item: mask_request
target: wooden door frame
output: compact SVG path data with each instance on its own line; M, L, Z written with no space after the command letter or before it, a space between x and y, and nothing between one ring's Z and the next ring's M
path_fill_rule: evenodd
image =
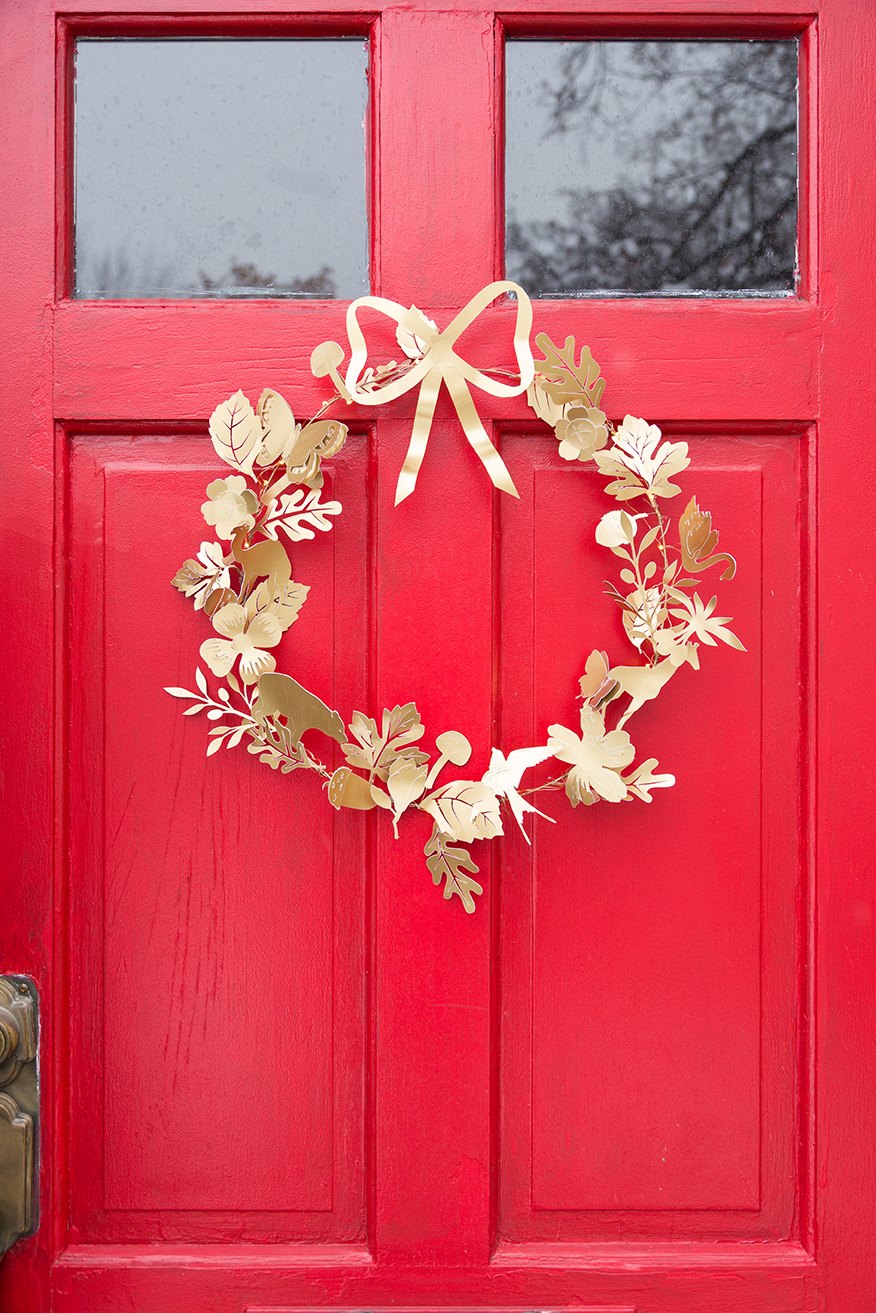
M876 270L873 32L861 0L715 0L703 15L674 0L607 0L596 17L567 0L525 0L494 15L465 0L445 12L424 3L414 15L381 2L357 12L329 1L314 15L281 16L267 0L254 0L243 15L232 6L186 0L184 20L143 0L138 12L120 16L103 0L11 0L1 16L5 62L0 108L7 149L4 270L0 310L7 350L7 566L28 608L2 631L7 672L15 671L3 735L7 843L0 969L33 975L43 999L41 1229L0 1264L0 1300L17 1309L45 1308L48 1286L58 1285L63 1310L87 1308L89 1265L128 1273L137 1308L162 1308L162 1261L147 1252L108 1246L94 1256L68 1248L64 1221L66 1116L63 1096L69 991L64 942L65 846L63 672L65 537L62 490L68 434L88 426L199 423L214 403L207 380L178 397L171 361L191 342L199 343L200 378L216 377L241 334L254 354L288 355L290 384L307 404L318 392L295 345L336 335L339 305L175 303L172 325L164 302L85 303L69 300L69 43L76 32L310 35L331 31L369 34L379 74L373 85L372 289L421 304L439 318L500 270L502 245L500 79L502 35L804 35L800 296L792 301L626 300L542 303L539 327L569 331L585 321L594 348L626 339L627 362L612 362L613 400L665 418L780 423L808 434L813 495L803 510L811 549L807 611L807 872L798 889L806 943L800 978L801 1116L800 1229L794 1243L767 1245L541 1247L523 1253L497 1243L494 1043L501 1014L490 965L499 949L495 908L462 940L450 922L428 921L462 994L493 997L491 1007L473 1020L467 1043L494 1096L469 1112L467 1156L494 1169L454 1180L458 1149L436 1115L454 1092L452 1068L436 1075L427 1050L412 1051L407 1078L428 1091L424 1115L435 1119L430 1171L412 1195L403 1167L423 1146L413 1120L394 1118L381 1064L372 1067L374 1126L381 1152L369 1171L369 1248L358 1256L309 1252L310 1271L337 1263L333 1277L347 1304L526 1305L537 1287L541 1306L579 1302L631 1308L644 1298L641 1282L655 1276L666 1313L695 1310L707 1275L711 1313L745 1309L870 1313L876 1294L872 1249L876 1196L866 1138L876 1125L876 1056L870 1000L876 976L871 868L874 712L865 697L876 585L853 555L857 527L876 518L876 481L851 472L849 437L874 414L872 287ZM411 1037L394 1003L423 923L419 904L401 916L389 899L399 855L382 849L387 879L375 889L372 998L383 1018L382 1042L404 1045ZM455 98L444 207L419 184L423 143L409 133L409 80L436 107L466 48L473 60ZM219 1306L230 1284L259 1289L242 1257L207 1248L196 1259L181 1250L174 1261L191 1271L193 1307ZM701 343L716 340L744 383L744 402L703 363ZM302 1258L291 1255L284 1283L291 1308L314 1303ZM657 340L671 385L640 377L634 362ZM430 1214L429 1235L412 1245L401 1222L412 1211ZM439 21L453 25L454 42L432 41ZM470 123L493 123L494 135L464 131ZM443 257L432 238L447 233Z

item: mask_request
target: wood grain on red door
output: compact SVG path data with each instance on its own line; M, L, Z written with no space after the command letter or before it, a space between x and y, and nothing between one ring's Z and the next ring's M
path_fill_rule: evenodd
M321 1309L570 1310L587 1313L868 1313L876 1305L874 1095L871 638L876 597L863 537L876 512L871 463L876 49L869 6L858 0L605 1L596 15L569 0L526 0L498 14L466 1L352 9L326 0L305 15L283 15L272 2L141 1L126 13L99 0L7 0L2 9L3 273L6 620L3 626L5 869L0 916L0 969L33 974L43 996L41 1229L0 1262L3 1313L277 1313ZM539 828L532 850L511 834L492 863L479 852L486 893L474 917L444 903L423 869L424 820L403 825L399 841L358 813L330 816L312 781L275 777L239 754L203 761L203 739L161 689L185 681L201 631L167 582L197 537L199 491L215 470L204 421L220 397L273 385L310 413L322 398L308 365L313 344L343 334L340 303L79 302L70 297L70 58L76 35L368 35L371 53L372 290L419 306L440 324L502 268L501 51L506 35L801 36L801 294L788 300L610 299L538 303L535 328L588 341L606 376L611 416L633 411L692 441L696 484L741 565L729 594L749 655L719 654L637 720L637 741L680 778L649 807L579 809ZM384 416L358 415L330 482L346 510L333 532L293 550L296 577L315 587L287 647L287 667L344 712L416 699L430 733L464 728L483 768L492 742L531 743L566 708L585 652L619 640L591 531L603 504L591 473L561 467L520 400L484 401L522 500L497 497L442 399L415 497L392 507L415 401L410 395ZM508 352L510 306L486 312L475 336L484 361Z

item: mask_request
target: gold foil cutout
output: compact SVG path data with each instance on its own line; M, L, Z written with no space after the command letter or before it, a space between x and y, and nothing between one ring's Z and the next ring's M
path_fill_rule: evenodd
M428 756L412 746L422 738L425 731L414 703L407 703L402 706L398 705L391 710L384 710L380 730L375 720L355 711L350 723L350 741L342 741L342 749L349 765L367 771L372 775L385 780L396 756L400 755L420 766L428 761Z
M366 406L383 405L404 395L419 384L420 389L408 452L398 479L395 501L396 506L413 492L428 442L434 411L442 383L447 387L467 438L486 468L495 487L518 497L518 493L504 462L490 440L477 413L468 384L497 397L513 397L527 390L535 374L529 339L533 309L528 295L515 283L505 280L491 283L470 300L442 333L415 307L408 308L382 297L366 296L353 301L347 311L346 324L351 354L344 379L339 372L338 352L343 360L343 351L336 343L323 343L312 353L311 369L319 378L329 373L344 398ZM513 344L520 376L518 384L500 383L470 364L453 349L459 337L494 299L509 291L517 297ZM369 349L356 315L365 306L391 318L398 328L424 344L424 352L401 377L366 388L361 385Z
M368 781L351 770L349 766L343 766L334 771L328 784L328 798L331 805L337 809L345 808L360 810L369 810L378 805Z
M221 459L227 464L249 475L253 474L253 464L260 448L262 439L261 426L250 403L239 389L235 394L217 406L209 419L209 431L214 448Z
M427 865L436 886L444 882L444 897L447 901L455 895L459 897L466 912L472 914L475 910L474 894L483 894L483 887L477 882L470 878L470 874L477 874L479 869L466 849L452 844L436 823L424 849Z
M461 842L469 842L475 839L488 839L503 833L499 802L495 792L481 781L465 780L456 780L440 787L422 801L419 806L431 815L441 832Z
M574 807L580 803L591 804L599 798L615 803L625 800L627 789L618 771L632 762L635 751L628 734L620 728L607 732L601 715L586 704L581 710L581 736L558 724L549 726L549 742L555 756L572 767L566 778L566 794Z
M523 823L525 813L533 813L553 823L555 819L540 811L520 795L518 791L524 771L554 756L551 746L514 750L506 757L502 751L494 747L491 752L490 764L482 779L483 783L500 797L505 797L527 844L531 843Z
M242 568L244 592L249 592L260 579L269 579L272 587L276 591L282 591L291 581L291 563L285 549L279 541L268 539L250 545L248 541L247 530L241 527L233 532L231 544L231 556Z
M257 412L262 434L257 460L260 466L270 466L281 460L286 464L286 474L269 489L266 502L274 499L289 484L303 484L317 490L323 486L322 460L336 454L344 444L348 431L347 426L335 420L315 420L303 426L296 423L291 408L282 396L272 389L265 389L259 399Z
M688 663L695 669L700 668L696 645L686 644L673 650L668 657L652 665L619 666L611 668L609 675L617 684L620 694L630 697L630 703L618 721L618 729L622 728L628 719L647 702L656 698L669 680L683 664Z
M719 539L718 532L712 528L712 517L709 512L700 510L696 498L692 497L679 519L679 532L684 570L691 572L700 572L719 562L726 562L727 566L720 576L721 580L731 580L736 571L736 560L731 554L715 552Z
M344 740L345 735L343 722L339 714L289 676L278 673L270 673L262 676L258 682L258 694L252 708L254 720L261 722L267 718L282 718L291 733L291 742L293 749L297 749L302 735L309 730L317 730L340 743Z

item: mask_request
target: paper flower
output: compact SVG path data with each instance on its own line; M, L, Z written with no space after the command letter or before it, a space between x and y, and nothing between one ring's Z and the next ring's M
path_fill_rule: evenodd
M208 639L201 645L200 654L214 675L224 678L231 670L240 656L240 674L245 684L254 684L262 674L275 671L275 657L262 649L275 647L282 636L282 628L276 616L263 611L250 620L244 607L235 603L220 608L212 617L213 627L225 637L218 639Z
M258 502L254 493L247 488L245 476L234 475L224 479L213 480L205 489L209 500L201 505L202 514L207 524L215 528L219 538L230 539L236 529L241 527L252 528L255 523L255 514L258 509Z
M608 441L608 431L605 414L600 409L593 407L569 406L556 425L555 431L559 442L558 452L562 459L584 461L593 457L596 452L605 447Z
M627 787L617 772L632 762L635 750L626 731L618 730L606 732L602 717L586 704L581 711L581 736L558 724L549 726L549 744L556 759L570 764L572 768L566 779L566 792L572 805L593 803L598 797L611 802L620 802L626 797Z

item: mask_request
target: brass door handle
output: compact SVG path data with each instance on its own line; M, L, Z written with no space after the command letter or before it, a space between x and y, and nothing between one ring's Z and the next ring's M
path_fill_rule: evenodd
M18 1239L33 1232L36 1226L36 1184L38 1089L37 1066L37 996L33 982L22 976L0 976L0 1255Z

